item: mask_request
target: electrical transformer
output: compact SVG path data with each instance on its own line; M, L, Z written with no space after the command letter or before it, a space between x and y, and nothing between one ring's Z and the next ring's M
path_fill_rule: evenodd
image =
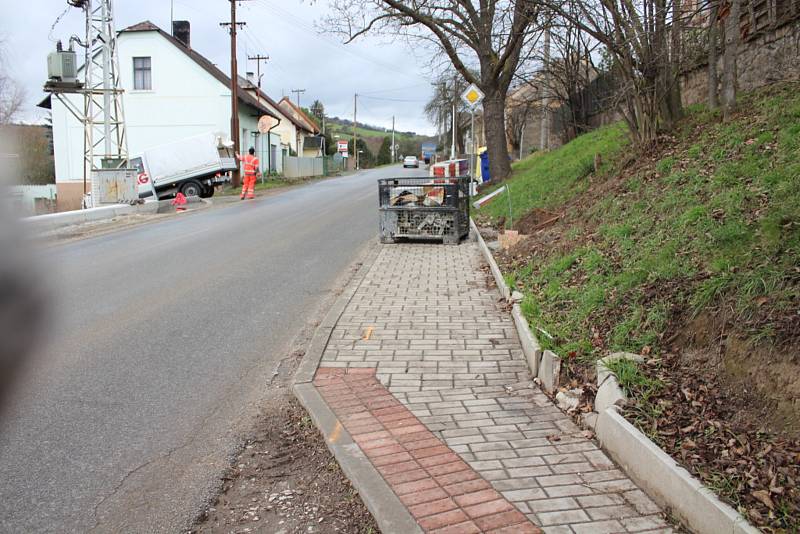
M77 83L77 57L75 52L70 50L59 50L48 54L48 76L50 80L57 81L63 83Z

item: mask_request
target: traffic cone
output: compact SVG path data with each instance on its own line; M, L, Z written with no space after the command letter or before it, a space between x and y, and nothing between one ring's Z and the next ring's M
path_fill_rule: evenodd
M183 194L179 192L170 204L176 206L176 211L181 212L186 210L185 206L187 202L186 198Z

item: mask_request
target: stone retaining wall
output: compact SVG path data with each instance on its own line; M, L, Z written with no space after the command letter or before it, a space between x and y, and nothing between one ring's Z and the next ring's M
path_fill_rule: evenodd
M742 43L737 62L738 78L738 90L743 91L750 91L775 82L800 80L800 19L769 32L764 33ZM707 63L684 74L682 78L682 96L684 105L688 105L707 102ZM722 53L719 54L718 69L720 80L722 75Z

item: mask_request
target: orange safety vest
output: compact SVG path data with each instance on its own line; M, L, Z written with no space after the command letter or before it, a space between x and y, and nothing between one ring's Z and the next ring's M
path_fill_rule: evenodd
M259 165L259 161L258 158L251 154L247 154L240 159L243 161L244 173L247 176L255 176Z

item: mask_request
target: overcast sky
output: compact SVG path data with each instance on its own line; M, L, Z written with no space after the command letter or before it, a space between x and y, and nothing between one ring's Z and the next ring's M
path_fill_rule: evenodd
M400 44L387 44L380 38L366 38L354 44L342 45L338 36L316 33L315 24L328 9L327 0L320 0L313 5L307 0L250 0L239 3L238 19L248 24L239 35L239 74L256 69L256 63L245 61L247 55L270 55L263 80L265 90L276 100L293 89L307 89L301 96L301 104L307 106L317 98L324 103L328 115L353 119L353 93L359 92L358 121L390 128L393 114L397 130L433 134L435 129L424 116L422 108L432 93L431 75L425 72L428 61L425 53ZM40 90L46 78L46 56L55 46L55 39L67 40L72 33L83 37L84 27L83 11L71 7L50 34L52 25L67 6L66 0L35 0L15 3L12 10L10 0L2 0L0 11L0 33L5 51L4 67L26 91L26 105L23 119L27 121L41 120L43 113L34 106L46 95ZM229 73L229 39L227 31L218 25L230 18L230 3L225 0L174 0L175 20L190 20L192 47L215 63L225 72ZM115 0L118 30L148 19L167 31L170 26L170 0Z

